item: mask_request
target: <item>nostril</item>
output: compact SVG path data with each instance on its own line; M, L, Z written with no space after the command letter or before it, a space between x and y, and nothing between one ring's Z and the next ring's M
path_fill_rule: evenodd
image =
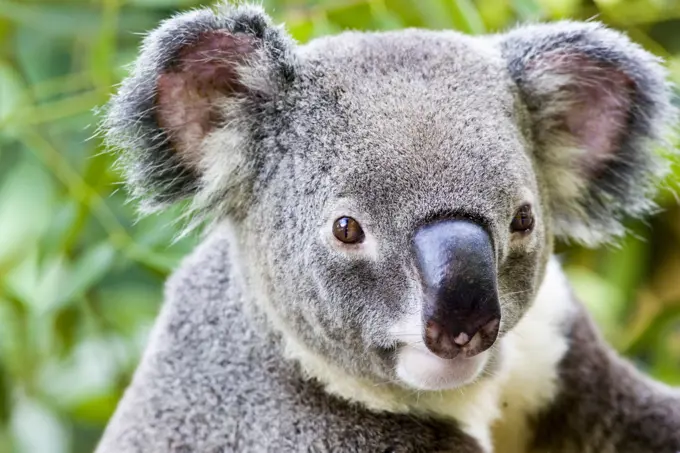
M427 322L426 329L426 338L434 343L439 342L442 331L442 327L436 322L431 320Z
M438 322L430 320L426 324L424 338L425 346L436 355L445 359L454 359L460 352L460 347L451 338L448 334Z
M433 320L427 320L424 335L424 341L425 345L431 352L440 357L446 359L452 359L458 356L462 352L466 358L472 357L490 348L496 340L498 334L500 323L500 318L493 318L480 327L467 332L465 331L450 329L446 329L443 324Z
M498 335L500 323L500 318L493 318L482 326L474 335L472 339L467 343L463 349L466 357L472 357L490 348L496 340Z

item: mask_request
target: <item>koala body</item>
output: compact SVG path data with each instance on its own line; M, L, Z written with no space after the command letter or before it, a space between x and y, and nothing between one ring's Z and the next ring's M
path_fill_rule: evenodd
M590 22L532 25L494 36L470 37L453 32L416 30L379 33L346 33L297 45L256 6L223 6L178 15L147 36L136 66L109 105L104 126L110 145L123 150L121 161L133 192L149 211L188 197L192 214L213 224L205 240L169 281L165 303L141 363L98 448L98 452L349 451L441 451L461 453L676 452L680 449L680 394L642 376L601 340L584 310L572 295L551 249L558 235L594 244L622 233L621 218L647 213L655 181L667 165L653 153L674 116L664 72L653 57L617 33Z

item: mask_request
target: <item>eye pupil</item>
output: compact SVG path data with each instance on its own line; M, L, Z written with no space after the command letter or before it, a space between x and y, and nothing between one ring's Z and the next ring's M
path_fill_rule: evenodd
M361 227L357 221L350 217L341 217L334 222L333 231L334 236L341 242L349 244L353 244L361 242L364 238L364 233Z
M534 221L533 215L531 211L531 207L529 205L525 205L520 208L516 213L511 224L511 230L514 231L525 232L529 230L533 227Z

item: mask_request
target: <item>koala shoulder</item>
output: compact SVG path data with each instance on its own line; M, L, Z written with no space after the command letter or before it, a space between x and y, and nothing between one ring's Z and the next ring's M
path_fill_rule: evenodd
M634 365L618 355L603 339L585 308L581 307L567 324L570 347L558 367L559 379L559 390L554 401L536 417L534 447L536 451L579 451L594 452L606 451L632 453L644 452L677 453L680 448L680 390L670 388L643 375Z

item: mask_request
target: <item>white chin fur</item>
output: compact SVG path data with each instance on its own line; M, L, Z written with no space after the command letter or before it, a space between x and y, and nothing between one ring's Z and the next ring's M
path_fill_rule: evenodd
M440 358L428 351L409 345L402 347L398 354L396 371L399 378L410 387L420 390L443 390L457 388L470 383L476 379L484 368L488 360L488 355L487 351L470 358L459 357L449 360Z
M411 389L437 391L457 388L471 383L482 373L489 359L489 350L470 358L458 357L449 360L440 358L428 350L423 341L422 336L423 327L420 304L414 301L414 307L408 314L397 321L390 330L392 337L403 344L397 354L396 373L400 381Z

